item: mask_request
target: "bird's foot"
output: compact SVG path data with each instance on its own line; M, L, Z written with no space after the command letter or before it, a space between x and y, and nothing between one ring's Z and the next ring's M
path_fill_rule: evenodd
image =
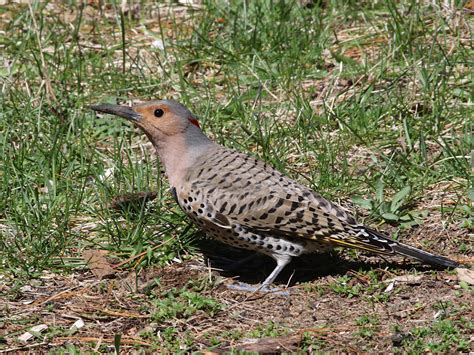
M242 282L238 282L233 284L225 286L229 289L234 291L238 291L254 293L269 293L277 295L287 296L291 295L289 291L278 287L271 287L268 285L262 284L264 285L252 285Z

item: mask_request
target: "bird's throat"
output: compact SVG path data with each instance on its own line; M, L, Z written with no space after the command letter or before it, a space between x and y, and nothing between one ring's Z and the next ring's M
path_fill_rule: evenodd
M207 140L206 144L190 144L194 142L184 135L174 135L176 136L167 137L166 141L155 144L156 150L167 175L169 182L172 187L176 187L180 186L189 170L195 168L197 161L204 155L208 154L208 149L215 144L211 141Z

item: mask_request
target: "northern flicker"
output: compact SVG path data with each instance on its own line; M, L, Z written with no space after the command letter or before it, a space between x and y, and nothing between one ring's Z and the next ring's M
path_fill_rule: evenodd
M359 223L345 210L324 198L317 193L282 174L266 163L251 156L219 145L212 141L203 133L195 116L185 106L170 100L155 100L132 107L107 104L91 106L93 110L123 117L137 125L147 136L154 146L167 174L173 195L178 204L197 226L210 236L222 242L233 246L252 250L269 255L276 261L276 267L263 283L262 288L270 285L292 258L306 253L323 252L338 246L354 248L380 254L398 254L410 257L435 266L453 268L459 266L456 262L395 241L374 230Z

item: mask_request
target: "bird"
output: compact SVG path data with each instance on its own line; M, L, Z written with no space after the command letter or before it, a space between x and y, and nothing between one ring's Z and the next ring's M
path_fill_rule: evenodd
M218 144L207 137L200 127L197 117L185 106L173 100L153 100L132 106L109 104L100 104L89 107L96 112L122 117L139 127L153 144L167 176L173 197L184 212L202 231L212 238L234 247L255 251L269 256L275 260L276 266L261 285L259 289L268 289L292 258L305 254L326 252L336 247L347 247L383 255L397 254L409 257L433 266L445 268L455 268L459 266L458 262L419 249L392 239L382 233L360 223L346 210L305 186L279 172L269 164L250 155Z

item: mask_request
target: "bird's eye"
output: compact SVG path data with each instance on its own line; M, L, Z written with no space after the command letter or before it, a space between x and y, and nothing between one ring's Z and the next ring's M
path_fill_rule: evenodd
M156 109L154 112L154 116L158 118L162 117L164 115L164 111L161 109Z

